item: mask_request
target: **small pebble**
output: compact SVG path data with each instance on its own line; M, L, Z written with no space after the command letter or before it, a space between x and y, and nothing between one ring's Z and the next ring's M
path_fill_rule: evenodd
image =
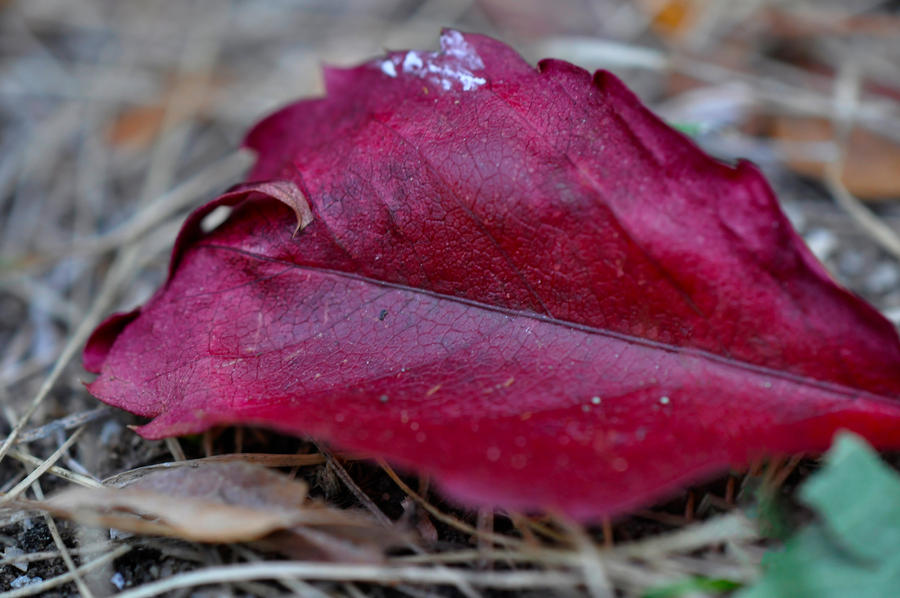
M109 420L103 424L99 437L99 441L102 446L107 447L111 446L118 441L121 434L124 429L120 423L114 420Z
M124 576L119 572L117 572L111 576L110 581L118 590L123 590L126 584Z
M805 240L810 249L819 260L825 262L833 253L838 245L838 239L834 233L826 229L814 229L805 236Z
M43 578L35 576L36 577L31 577L26 575L22 575L14 579L10 583L11 588L17 589L36 584L43 582Z
M885 311L885 316L896 326L900 326L900 307L889 309Z
M26 552L20 548L13 546L5 548L3 555L5 560L10 560L13 558L22 556L26 554ZM12 561L11 565L23 572L27 571L29 567L28 561Z
M109 535L111 540L122 540L127 539L133 536L133 534L129 532L122 531L117 529L111 528L109 531Z
M806 227L807 216L803 209L797 204L793 202L783 202L781 206L783 211L795 229L802 232Z
M838 261L838 268L840 272L846 276L853 276L859 274L865 266L868 260L865 254L859 251L849 250L840 253Z
M885 293L897 287L900 282L900 268L895 264L890 262L882 261L876 265L866 277L864 281L864 285L869 292L876 293Z

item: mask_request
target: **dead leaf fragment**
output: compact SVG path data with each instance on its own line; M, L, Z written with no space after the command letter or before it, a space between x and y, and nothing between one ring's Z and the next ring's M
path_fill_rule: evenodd
M860 198L872 200L900 197L900 146L889 139L857 126L852 131L847 141L842 172L842 182L849 191ZM804 175L819 178L823 177L829 155L816 151L817 146L827 144L835 139L833 125L825 119L778 116L773 120L773 137L782 142L788 165L797 172Z
M83 523L112 527L133 533L171 536L199 542L237 542L258 539L276 530L283 529L301 521L307 489L306 483L290 479L261 467L239 463L181 467L153 472L123 487L91 488L73 488L51 498L44 504L54 513Z
M139 150L148 148L162 132L166 124L167 112L170 120L169 125L175 125L208 109L211 98L211 83L206 75L188 74L174 77L160 96L151 102L124 109L109 125L106 132L107 139L112 145Z
M203 462L186 465L174 464L165 469L150 469L141 477L123 476L128 481L120 486L100 488L75 488L64 491L43 502L29 505L82 524L112 528L138 534L168 536L196 542L217 543L264 541L264 548L304 558L361 562L379 561L385 547L396 544L401 536L354 511L333 509L307 498L307 484L254 464L235 462L218 463Z

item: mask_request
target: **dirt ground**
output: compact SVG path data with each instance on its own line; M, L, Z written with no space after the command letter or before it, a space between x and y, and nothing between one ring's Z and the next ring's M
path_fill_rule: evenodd
M441 26L498 36L533 61L548 55L615 72L664 118L686 130L703 147L724 161L747 157L763 167L791 221L839 282L860 294L900 326L900 2L824 2L681 0L356 0L19 0L0 3L0 430L4 438L17 431L0 464L0 491L8 493L77 432L81 435L59 456L55 469L21 490L23 498L38 499L88 478L94 481L145 465L237 452L276 454L319 453L316 444L259 430L225 429L176 441L146 442L128 428L139 419L102 406L84 390L79 355L87 335L105 315L141 304L162 281L172 241L185 214L239 180L253 158L237 149L248 126L292 99L321 93L320 64L350 65L390 49L435 48ZM788 525L808 517L791 499L791 490L818 465L813 458L763 464L684 492L667 503L586 529L572 529L551 517L514 518L503 514L471 513L445 502L412 475L403 478L410 487L425 491L426 504L418 503L376 464L327 456L321 465L282 469L309 482L311 495L337 507L380 512L429 540L425 551L394 550L369 579L360 571L322 568L318 577L249 570L285 558L255 546L198 543L98 530L0 503L0 596L56 595L303 596L636 596L690 576L752 581L763 551L778 542L756 488L768 487ZM532 538L539 549L491 557L488 550L502 547L489 533ZM246 578L233 581L181 576L215 567L242 565ZM179 578L185 583L137 594L126 592L158 580ZM605 575L595 574L602 549ZM762 513L751 525L742 513Z

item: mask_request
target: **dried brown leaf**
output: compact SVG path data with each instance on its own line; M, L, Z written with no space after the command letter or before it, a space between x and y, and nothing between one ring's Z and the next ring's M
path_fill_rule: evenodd
M127 477L128 481L119 487L69 489L45 501L30 505L82 524L114 528L132 533L175 537L191 541L217 543L264 541L263 548L309 559L370 562L379 560L385 548L398 543L402 535L392 530L387 530L359 512L335 509L308 499L306 483L251 463L231 462L222 463L207 462L162 469L149 469L142 475Z

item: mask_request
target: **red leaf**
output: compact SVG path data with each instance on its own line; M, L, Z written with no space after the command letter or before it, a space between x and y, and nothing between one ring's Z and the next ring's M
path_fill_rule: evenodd
M727 467L764 454L822 450L838 427L854 430L882 447L900 447L900 345L896 332L872 307L834 284L791 228L759 172L744 162L734 168L714 161L650 113L614 76L547 59L535 71L503 43L447 30L439 53L396 53L349 70L326 70L327 97L290 106L261 122L247 138L260 157L251 179L271 182L237 188L191 215L176 244L169 281L140 313L100 327L86 351L88 366L101 374L89 389L102 400L154 419L139 431L150 438L197 432L215 424L253 423L317 438L434 474L447 492L466 502L517 509L556 508L583 519L619 512ZM202 233L201 219L218 205L235 206L229 219L212 233Z

